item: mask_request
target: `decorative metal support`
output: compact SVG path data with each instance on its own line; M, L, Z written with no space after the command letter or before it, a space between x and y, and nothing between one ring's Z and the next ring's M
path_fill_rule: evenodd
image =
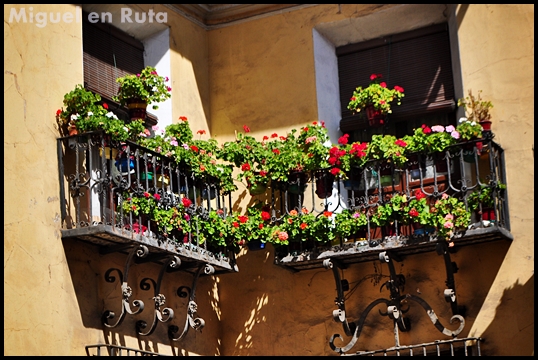
M211 265L207 264L202 264L198 269L194 277L193 281L192 290L190 294L189 301L187 309L187 316L183 330L181 334L176 337L176 333L179 331L179 327L174 325L169 326L168 333L170 339L174 341L179 341L185 337L190 327L192 327L194 330L201 331L205 325L205 321L201 318L196 318L197 306L196 302L194 301L197 282L200 275L203 270L206 275L210 275L214 273L214 269ZM182 290L187 288L183 286L177 289L178 295L181 297L186 297L186 293Z
M343 288L338 271L334 265L339 265L331 259L326 259L323 264L327 269L332 268L337 286L337 293L336 304L340 309L333 311L333 316L337 322L343 323L344 332L352 338L348 344L343 347L338 347L334 345L335 338L339 338L343 342L343 338L338 334L334 334L328 342L332 350L338 353L343 354L351 350L358 340L365 322L367 316L374 307L382 303L387 306L387 312L378 311L383 316L387 316L393 320L394 326L395 346L399 348L399 331L407 332L412 328L409 319L403 316L410 308L403 309L401 305L405 300L411 300L421 305L428 315L432 323L439 331L445 335L455 337L462 331L465 325L464 318L460 315L454 315L450 320L451 325L456 319L460 323L458 329L454 330L450 330L444 327L431 307L426 301L419 297L411 294L401 295L404 289L405 279L402 274L396 274L392 259L387 252L379 252L379 259L388 264L390 273L390 280L386 282L381 286L380 291L385 285L390 292L390 299L379 298L370 303L361 314L359 319L355 322L349 323L345 317L345 307L343 293ZM398 261L394 254L391 255Z
M160 289L164 273L168 268L175 269L179 268L181 264L181 260L176 256L172 256L161 268L157 282L149 278L144 278L141 282L140 287L144 290L149 290L150 286L148 282L149 281L153 283L154 291L154 296L153 298L155 305L153 321L148 331L144 332L143 331L148 325L146 321L140 320L136 322L136 329L138 334L144 336L151 335L154 331L158 322L159 321L164 323L174 318L174 313L173 309L166 307L161 312L160 308L165 304L166 300L165 296L160 293Z
M108 282L115 282L115 277L110 275L113 270L118 272L120 280L122 283L121 287L122 291L122 304L121 313L115 324L110 324L107 322L115 317L115 312L106 309L102 316L102 320L104 325L109 328L113 328L121 324L125 317L126 313L133 315L137 314L143 311L144 307L143 301L139 300L133 300L133 306L139 308L135 311L131 310L129 299L132 295L132 288L127 284L128 276L128 272L135 253L137 257L143 258L148 255L149 251L147 247L143 245L139 245L138 247L133 247L128 256L125 264L123 276L119 269L113 268L109 269L105 274L105 280Z
M463 315L465 312L465 307L459 307L457 303L455 281L454 274L459 270L457 266L456 262L452 262L451 259L448 245L446 241L442 239L440 239L436 247L436 251L439 255L443 255L447 276L446 284L447 288L444 291L445 300L450 303L453 315Z

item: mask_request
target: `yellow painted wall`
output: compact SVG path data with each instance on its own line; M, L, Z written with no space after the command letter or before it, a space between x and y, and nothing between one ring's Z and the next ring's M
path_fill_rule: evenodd
M9 22L10 9L30 6L8 4L4 6L4 150L4 206L4 355L85 355L84 345L108 342L174 355L335 355L327 343L332 335L344 331L332 318L336 293L332 271L323 269L294 272L273 265L273 248L256 252L242 252L238 259L239 273L201 278L197 290L198 315L207 322L202 334L191 329L182 343L170 344L162 323L151 337L136 339L134 323L151 315L146 311L135 317L128 315L122 325L112 331L103 330L99 319L104 309L118 309L121 296L118 283L105 283L104 274L110 267L124 268L125 254L102 255L92 246L61 239L56 144L55 112L62 104L63 95L83 80L81 23L49 24L41 29L34 24ZM506 151L507 177L513 240L465 247L452 255L459 268L455 278L459 304L467 307L466 326L460 337L469 335L487 338L482 354L501 355L531 355L534 348L533 162L534 76L533 5L473 5L457 9L457 30L464 88L483 89L483 95L493 101L493 130L497 140ZM171 28L173 117L188 116L194 130L206 129L221 142L230 139L246 123L257 136L301 126L318 119L312 37L312 27L378 12L380 17L386 9L406 10L396 6L346 4L313 6L259 18L208 31L157 4L155 11L167 11ZM395 269L406 276L405 290L427 300L446 327L454 330L458 325L449 323L451 311L442 294L446 276L441 258L434 253L407 257ZM372 262L352 265L341 274L356 289L346 302L349 320L356 320L366 305L379 297L388 298L388 290L379 291L388 274L387 264ZM377 314L377 307L370 315L355 350L386 348L394 344L391 321ZM409 313L414 330L400 335L402 345L443 338L429 321L425 312L413 304ZM177 310L173 323L181 328L185 319L186 300L173 295L179 285L191 286L192 275L181 273L166 274L162 292L168 294L167 303ZM136 264L128 275L134 285L145 277L156 278L160 269L156 264ZM72 5L32 5L34 12L80 12ZM152 293L136 289L132 299L143 299L150 310ZM393 23L364 30L379 31ZM154 5L141 5L142 10Z

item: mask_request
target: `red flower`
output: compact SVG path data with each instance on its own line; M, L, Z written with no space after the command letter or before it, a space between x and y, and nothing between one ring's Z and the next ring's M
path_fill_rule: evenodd
M161 198L162 197L158 194L154 194L154 197L158 202Z
M183 116L180 116L179 119L183 121L187 121L187 117Z
M184 197L183 199L182 197L182 202L185 208L186 206L187 208L191 206L192 205L192 201L188 198Z
M151 195L147 192L144 192L144 196L147 198L151 197L149 196Z
M397 92L403 93L404 91L405 90L401 87L396 85L394 86L394 90L399 91Z
M103 103L102 107L103 105L103 109L104 108L108 110L108 108L109 108L107 103Z
M61 108L60 110L59 108L56 112L56 116L59 116L62 112Z
M260 176L265 177L267 175L267 171L263 170L261 170L259 174Z
M273 133L271 136L271 138L275 138L278 137L277 133Z
M414 208L409 211L409 215L412 217L418 217L419 215L418 211Z
M330 170L331 174L336 176L341 170L338 168L333 168Z
M247 163L246 163L242 165L241 168L242 171L246 171L251 170L251 168L249 164Z
M407 146L407 143L404 141L400 139L399 139L395 141L395 144L403 147Z
M201 134L206 134L206 130L198 130L197 133L203 135Z
M238 218L241 223L246 223L248 221L248 217L243 215L240 215Z
M371 81L377 79L375 78L380 78L383 76L380 74L372 74L370 77L370 79Z
M417 189L416 191L415 189L415 196L417 200L419 200L426 197L426 195L422 191L421 189Z
M307 228L309 226L305 223L301 223L300 228L303 230Z
M261 214L262 219L265 221L269 220L271 217L270 213L266 211L262 211Z
M339 138L338 141L339 144L344 145L348 143L349 134L345 134Z
M246 125L243 125L243 128L246 133L249 133L250 132L250 128Z
M269 137L267 136L263 136L263 140L265 141L269 139Z
M191 145L190 148L192 151L197 152L199 151L199 148L197 146L193 145Z
M279 153L280 155L280 153L279 149L273 149L272 152L278 155Z
M423 131L424 134L428 134L432 132L431 131L430 127L428 127L428 126L424 124L422 125Z
M387 86L385 82L381 82L379 85L383 88L386 88Z
M264 226L263 223L261 223L258 225L259 229L263 229Z
M308 131L308 127L304 127L303 130L303 132L307 132Z
M324 211L323 214L325 217L330 217L332 216L332 212L330 211Z
M233 227L238 228L239 226L239 224L235 221L232 223Z

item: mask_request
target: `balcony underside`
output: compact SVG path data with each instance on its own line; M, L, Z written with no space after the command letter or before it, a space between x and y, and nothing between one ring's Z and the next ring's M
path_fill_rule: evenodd
M179 257L182 263L181 269L188 272L194 273L199 266L203 264L211 264L215 269L215 274L222 273L238 272L237 264L232 264L230 259L220 254L215 254L200 247L190 244L182 244L166 240L163 241L158 239L108 225L100 224L101 225L90 226L73 229L62 230L62 238L67 239L74 239L89 243L98 246L101 253L122 252L127 254L129 249L135 246L144 245L149 248L149 254L145 261L151 261L156 263L163 264L167 258L174 255Z
M323 261L328 258L338 262L341 267L346 267L351 264L359 263L378 260L380 252L389 250L394 256L402 258L405 256L436 251L436 247L438 240L434 237L427 236L420 239L407 236L400 236L398 237L386 238L376 246L372 247L368 244L368 241L361 241L340 246L335 246L309 251L290 253L286 256L281 257L275 256L275 264L289 269L295 271L323 268ZM513 241L513 237L510 232L501 227L495 226L484 228L477 228L468 230L463 234L456 235L453 239L455 250L459 247L481 243L503 240Z

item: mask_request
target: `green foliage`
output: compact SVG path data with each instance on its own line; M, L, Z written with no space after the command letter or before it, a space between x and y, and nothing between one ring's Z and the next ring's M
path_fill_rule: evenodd
M367 225L368 221L367 216L361 210L357 209L344 209L339 213L335 214L335 232L338 237L343 238L349 238L351 237L361 230L367 229Z
M114 101L118 101L122 105L126 105L130 99L139 99L149 104L163 102L171 97L171 88L165 84L168 82L168 77L164 77L159 75L154 67L148 66L142 70L140 74L133 74L118 78L116 80L120 85L120 87L117 95L112 97ZM152 107L156 110L158 106L154 104Z
M474 121L471 121L464 117L459 119L459 123L456 129L460 135L461 139L466 140L471 140L483 137L482 136L482 126Z
M389 162L393 162L395 166L403 167L407 161L407 157L405 156L407 143L403 140L399 139L392 135L373 135L370 143L368 147L368 154L371 159L381 160L385 160Z
M482 207L489 208L494 207L495 201L494 192L496 192L496 196L503 196L502 191L506 190L506 184L499 183L495 186L485 185L481 185L472 192L467 198L469 208L471 211L475 211L479 209L479 205L482 204Z

